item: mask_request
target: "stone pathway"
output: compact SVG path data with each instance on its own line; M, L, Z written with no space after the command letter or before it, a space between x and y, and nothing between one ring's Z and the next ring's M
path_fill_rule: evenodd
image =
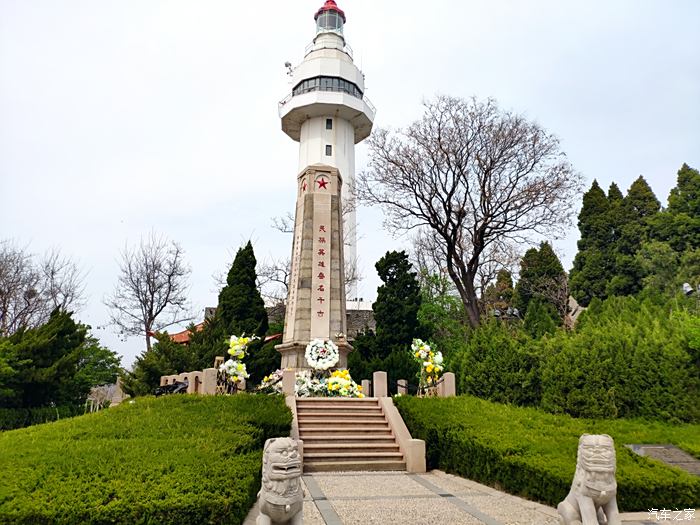
M424 474L413 474L402 472L368 472L316 473L303 475L305 492L304 525L397 524L426 525L559 525L556 509L504 493L478 483L435 470ZM623 525L651 525L664 522L650 520L647 512L622 514ZM243 525L254 525L257 512L257 505L251 511ZM700 525L700 509L695 519L676 522L686 525Z

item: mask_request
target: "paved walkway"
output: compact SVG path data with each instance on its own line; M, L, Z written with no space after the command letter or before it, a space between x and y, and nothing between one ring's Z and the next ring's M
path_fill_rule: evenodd
M318 473L303 475L305 492L304 525L395 524L428 525L559 525L558 516L555 509L501 492L481 484L439 471L435 470L425 474L411 474L403 472L368 472ZM623 514L623 525L653 525L664 522L649 520L648 512ZM253 525L258 512L256 504L243 525ZM675 521L686 525L700 525L700 515L693 520Z

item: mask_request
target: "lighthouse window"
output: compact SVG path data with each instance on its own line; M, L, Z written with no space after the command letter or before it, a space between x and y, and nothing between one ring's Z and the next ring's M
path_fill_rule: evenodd
M333 125L333 121L331 118L327 118L326 121L326 129L328 130L332 130Z
M336 77L319 76L300 82L292 91L294 96L313 91L323 91L344 92L362 100L363 95L362 91L353 83L342 78Z
M318 16L317 21L317 32L328 31L333 31L337 32L342 33L343 27L343 19L337 12L333 11L326 11Z
M328 156L332 156L332 145L326 145L325 148L325 155Z

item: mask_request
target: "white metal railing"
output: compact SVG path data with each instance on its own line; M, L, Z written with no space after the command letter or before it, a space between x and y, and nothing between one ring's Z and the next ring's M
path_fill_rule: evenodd
M291 93L278 103L278 109L280 110L293 98L294 94ZM363 96L362 99L367 105L374 114L376 114L376 108L367 96ZM328 91L332 92L335 90L313 90L316 91ZM336 91L337 92L346 92L344 91L340 91ZM311 92L310 90L305 93Z
M336 49L340 50L344 52L350 56L350 58L353 58L353 51L351 47L347 44L324 42L317 44L314 42L312 42L306 46L305 51L305 56L314 50L325 49Z
M372 111L372 112L376 114L376 108L366 96L363 96L363 100L368 106Z

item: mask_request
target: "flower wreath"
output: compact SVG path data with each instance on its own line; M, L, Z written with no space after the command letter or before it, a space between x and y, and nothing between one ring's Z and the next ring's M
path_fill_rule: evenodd
M337 364L339 360L339 353L338 348L332 341L328 340L314 339L306 346L305 356L306 360L311 367L316 370L327 370Z

